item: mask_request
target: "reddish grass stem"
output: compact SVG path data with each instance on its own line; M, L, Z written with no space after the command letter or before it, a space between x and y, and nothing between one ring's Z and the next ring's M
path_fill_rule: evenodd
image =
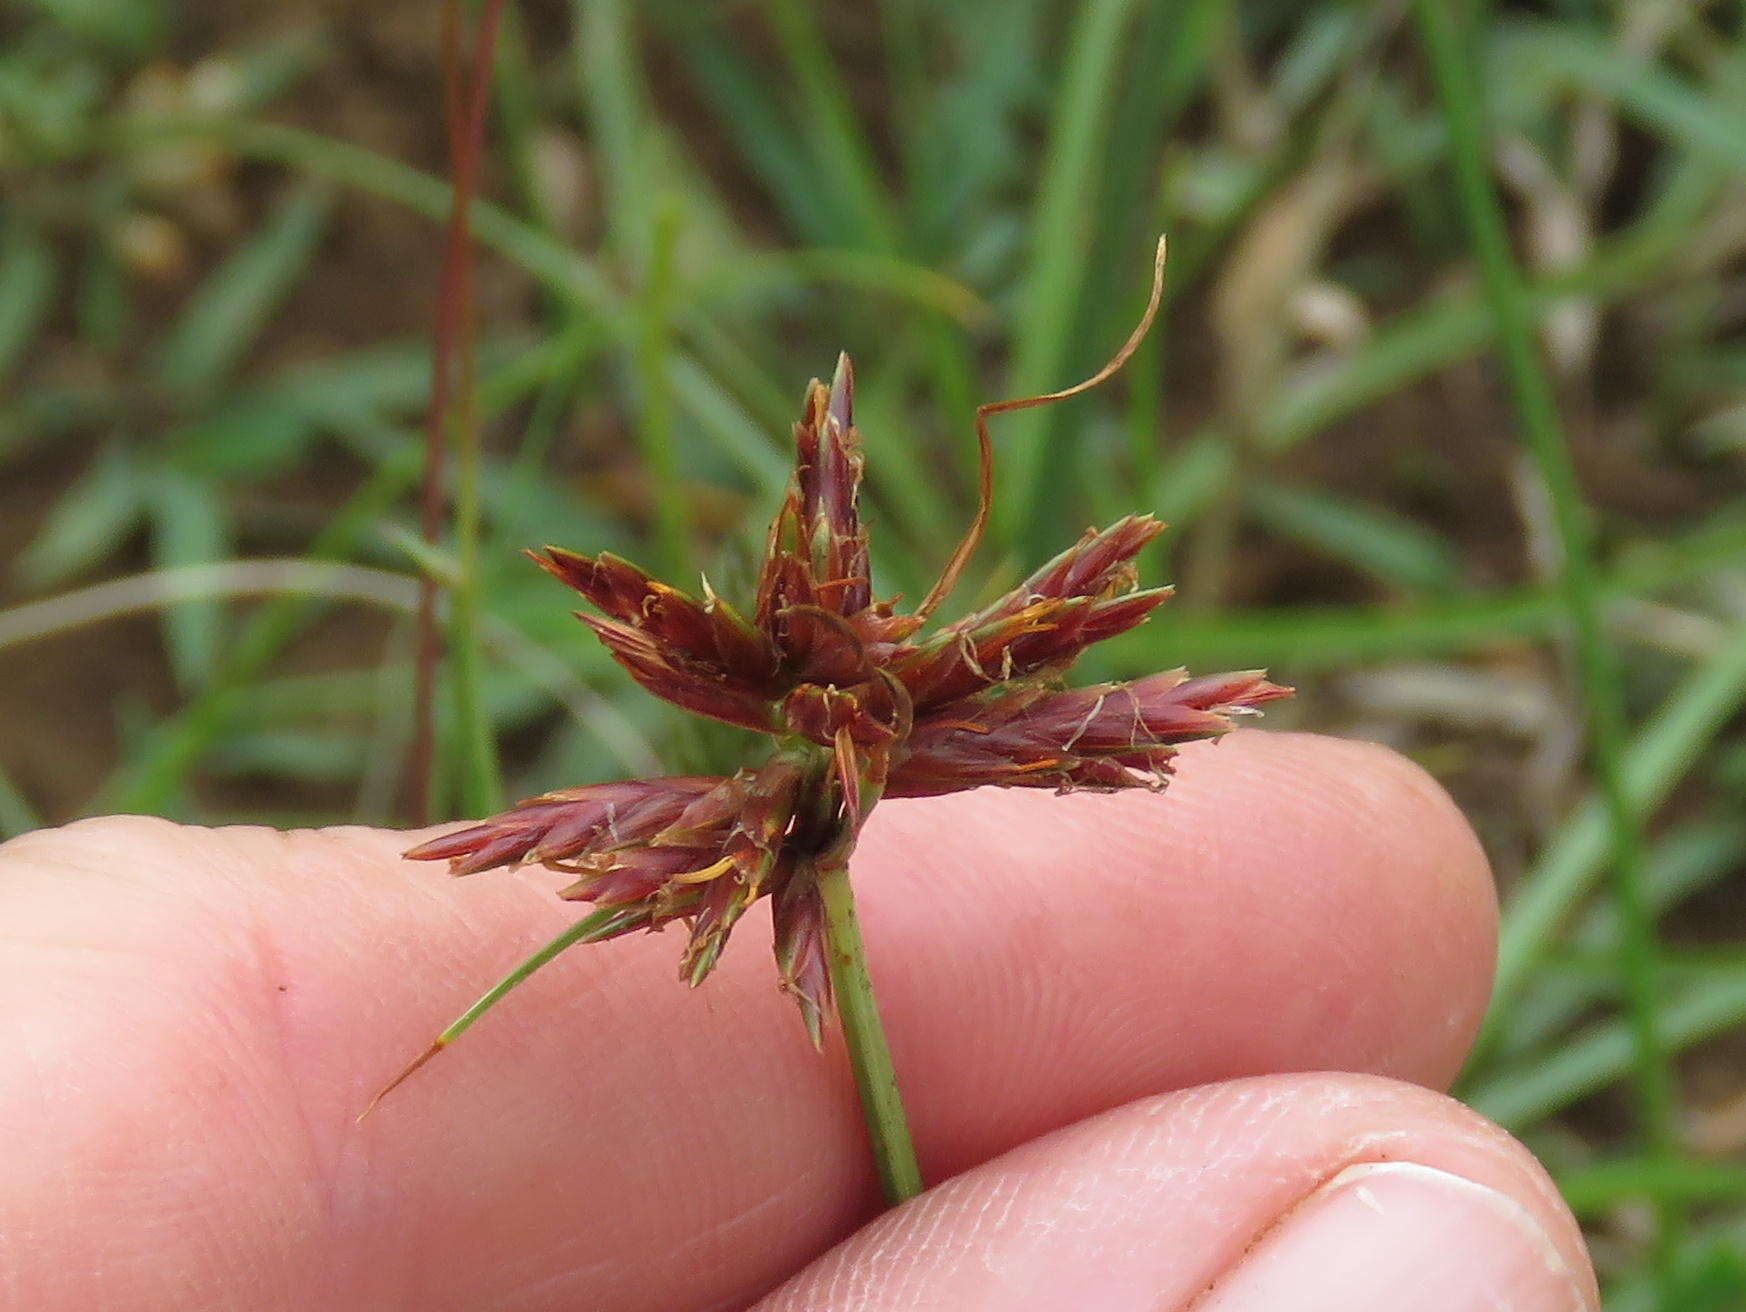
M460 0L448 0L444 7L444 109L452 184L452 203L446 229L432 352L432 371L421 495L421 532L426 542L435 545L442 535L445 515L444 476L451 403L457 391L465 393L471 355L471 268L470 211L477 184L497 34L505 0L484 0L474 35L469 69L463 78ZM415 680L415 728L409 759L413 818L426 824L432 816L436 728L436 671L443 654L443 640L437 620L438 582L427 573L421 578ZM460 357L462 381L457 390L455 362Z

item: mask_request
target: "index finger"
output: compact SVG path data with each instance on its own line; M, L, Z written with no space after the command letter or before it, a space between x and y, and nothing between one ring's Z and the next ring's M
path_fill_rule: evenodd
M404 836L363 831L196 831L122 819L29 838L6 848L0 912L16 937L0 975L15 1004L0 1011L7 1049L31 1054L0 1073L0 1117L32 1126L0 1187L0 1235L33 1237L7 1260L32 1307L83 1307L197 1287L227 1305L683 1308L741 1301L772 1285L870 1216L878 1200L846 1065L834 1041L820 1058L774 985L765 924L747 923L712 981L693 996L677 983L672 937L641 937L567 954L359 1127L352 1120L376 1087L492 978L574 915L538 873L450 881L398 857ZM1453 1074L1485 1001L1494 910L1483 857L1449 800L1416 769L1375 748L1301 736L1241 734L1186 754L1169 795L1044 797L997 791L881 806L856 857L855 877L872 968L928 1178L937 1179L1071 1121L1144 1095L1237 1075L1334 1067L1438 1084Z

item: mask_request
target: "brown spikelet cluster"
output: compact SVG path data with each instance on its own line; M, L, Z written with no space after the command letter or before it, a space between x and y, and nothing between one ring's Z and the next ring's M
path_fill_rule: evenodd
M771 527L754 599L742 610L707 587L692 596L620 559L548 548L533 558L599 612L581 616L620 664L647 690L689 711L770 735L774 749L763 763L725 778L682 777L616 783L557 791L411 850L410 857L448 860L456 875L532 862L574 877L562 894L606 912L586 936L595 940L678 922L689 929L681 975L695 986L712 970L735 923L756 899L771 898L781 986L796 999L816 1043L830 995L819 873L845 864L865 815L879 798L937 795L989 785L1104 791L1162 785L1178 744L1225 733L1233 718L1289 693L1253 671L1197 679L1175 671L1128 682L1066 690L1062 676L1088 646L1133 628L1169 597L1169 588L1139 589L1133 559L1163 528L1149 517L1131 517L1085 536L997 601L924 635L921 628L966 558L976 529L923 605L907 614L872 593L867 534L857 509L864 457L852 416L853 371L843 356L830 386L812 382L795 433L796 467L786 498Z

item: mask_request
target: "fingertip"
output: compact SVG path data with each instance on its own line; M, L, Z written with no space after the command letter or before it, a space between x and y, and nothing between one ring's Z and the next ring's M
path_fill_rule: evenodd
M1306 926L1345 950L1377 986L1400 987L1413 1001L1396 1018L1408 1022L1386 1037L1398 1060L1380 1072L1445 1089L1458 1072L1489 999L1497 946L1498 902L1490 862L1472 827L1446 789L1415 760L1377 743L1302 733L1267 734L1250 731L1233 735L1201 758L1176 799L1208 815L1269 815L1229 855L1255 868L1279 871L1282 905L1299 907Z
M1403 1000L1386 1035L1378 1037L1393 1058L1369 1069L1443 1089L1457 1076L1489 1000L1497 949L1498 903L1490 862L1472 827L1445 788L1415 761L1378 743L1308 734L1235 734L1226 745L1233 753L1200 779L1209 810L1259 808L1270 795L1279 813L1256 847L1274 846L1273 866L1288 870L1295 852L1302 878L1329 880L1320 890L1307 890L1302 905L1309 920L1369 976L1371 987L1399 989Z
M926 1139L945 1145L935 1167L950 1171L1078 1117L1150 1092L1293 1068L1368 1071L1440 1087L1457 1072L1488 998L1496 909L1485 856L1449 797L1417 766L1380 747L1309 735L1242 732L1183 754L1178 774L1165 792L1055 796L996 790L882 806L869 826L855 872L872 966L907 1086L917 1091ZM956 1113L928 1134L928 1107L978 1108L975 1121ZM1018 1073L1043 1062L1076 1078L1040 1083Z
M1595 1307L1598 1299L1579 1231L1544 1172L1518 1144L1470 1111L1425 1090L1367 1076L1308 1075L1245 1080L1141 1100L1035 1141L959 1176L874 1222L759 1305L760 1311L895 1312L945 1306L1022 1312L1063 1307L1230 1312L1290 1307L1315 1312L1498 1307L1565 1312Z
M1248 830L1257 846L1298 853L1302 843L1314 844L1318 856L1331 852L1369 878L1406 878L1426 884L1443 900L1478 918L1486 940L1495 926L1496 900L1489 862L1470 825L1449 794L1423 767L1395 750L1367 741L1304 733L1277 733L1248 730L1185 751L1179 778L1160 800L1210 826L1225 823L1235 842ZM1184 813L1177 825L1192 822Z

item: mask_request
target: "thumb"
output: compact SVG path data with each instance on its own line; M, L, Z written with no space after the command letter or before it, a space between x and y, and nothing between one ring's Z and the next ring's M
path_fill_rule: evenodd
M820 1259L759 1305L761 1312L840 1309L873 1312L928 1309L1133 1312L1394 1312L1408 1306L1423 1312L1579 1312L1599 1306L1592 1275L1576 1226L1544 1173L1523 1148L1481 1118L1437 1094L1372 1077L1309 1074L1238 1081L1137 1102L1030 1143L966 1173L887 1215Z

